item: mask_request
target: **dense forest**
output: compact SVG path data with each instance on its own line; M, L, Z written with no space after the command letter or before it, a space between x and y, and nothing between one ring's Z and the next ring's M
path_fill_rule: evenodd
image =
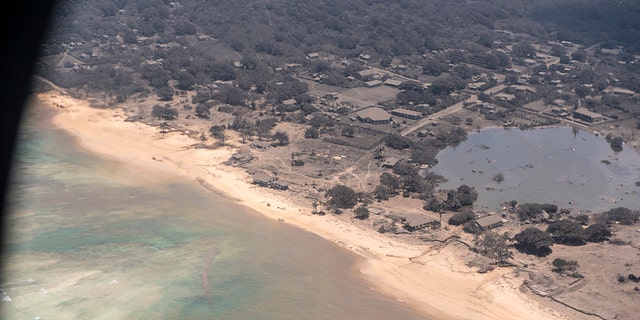
M71 75L44 63L40 72L63 87L77 87L108 92L124 98L151 87L160 96L171 97L171 90L190 90L195 85L205 85L215 81L234 81L242 91L269 92L269 80L287 81L286 75L274 75L273 69L286 63L309 64L306 53L321 52L349 59L365 55L385 68L393 61L420 66L424 74L436 76L449 70L449 66L471 57L480 57L489 68L509 67L510 61L498 44L514 44L514 48L530 48L529 44L551 41L571 41L587 46L597 45L603 48L622 48L618 60L633 59L633 54L640 52L640 10L634 1L574 0L561 1L489 0L482 1L368 0L337 1L273 0L170 1L166 0L68 0L58 4L48 39L42 50L43 56L67 53L80 60L84 66ZM360 70L357 64L343 68L339 73L328 73L326 83L343 86L345 78ZM639 90L640 82L632 76L623 77L630 89ZM637 65L628 64L623 73L637 74ZM317 62L311 69L326 71L331 68ZM295 95L274 93L280 101ZM242 69L233 68L231 60L240 60ZM458 70L457 75L464 79L469 70ZM72 67L76 61L65 61L65 66ZM220 50L221 43L229 50ZM525 49L521 58L528 57Z

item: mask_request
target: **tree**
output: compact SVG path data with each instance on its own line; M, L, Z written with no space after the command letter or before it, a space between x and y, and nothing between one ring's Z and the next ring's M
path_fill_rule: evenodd
M475 214L470 210L466 210L461 212L456 212L454 215L449 218L448 223L451 225L462 225L467 222L472 220L475 218Z
M607 225L602 223L597 223L592 225L591 225L584 230L586 241L591 242L602 242L608 240L612 235L611 231Z
M195 109L195 113L198 118L205 119L209 119L210 117L210 108L207 106L203 104L198 104Z
M519 42L521 43L514 44L513 47L513 54L516 56L524 58L534 58L536 53L534 48L531 44L524 42Z
M353 137L355 132L355 129L351 126L345 126L347 127L343 127L342 132L342 136L351 137Z
M530 227L517 234L516 234L514 238L518 243L515 248L521 252L531 254L538 256L545 256L552 252L549 247L553 245L553 239L549 233L539 229Z
M640 214L638 211L633 211L627 208L621 207L610 209L610 210L604 213L606 216L608 221L612 221L617 222L624 225L630 225L634 224L638 221Z
M162 119L167 120L172 120L178 117L178 111L174 108L167 104L163 106L158 104L153 106L152 111L152 116Z
M574 271L577 269L578 265L577 261L571 260L565 260L561 258L557 258L553 260L552 264L555 268L553 271L560 273L563 273L569 271Z
M542 208L540 204L534 203L523 203L518 209L517 214L521 221L532 220L537 219L540 215L542 212Z
M337 185L325 192L325 197L329 198L327 202L330 205L339 208L345 208L343 209L351 208L356 205L357 201L357 195L355 191L349 187L342 185Z
M310 139L314 139L319 137L319 130L315 127L311 127L307 129L306 128L304 135L304 137Z
M225 131L226 129L224 125L214 125L209 128L209 133L215 138L219 140L222 145L224 145L226 138Z
M273 136L272 138L278 141L278 145L281 146L283 146L289 144L289 137L286 132L281 131L277 131Z
M369 210L364 206L358 206L354 211L356 219L357 218L361 220L367 219L369 216Z
M388 193L389 194L396 194L398 189L399 189L401 183L400 179L396 176L392 174L387 172L383 172L380 176L380 185L384 187Z
M583 49L579 49L571 53L571 57L573 60L580 61L582 62L586 60L587 56L587 54L585 50Z
M474 242L476 250L481 254L492 259L500 266L504 266L508 264L508 260L513 258L512 253L508 249L508 244L509 236L507 232L501 235L491 231L487 231L475 236Z
M580 223L574 221L568 220L560 220L552 223L548 225L547 231L553 235L553 239L555 243L569 245L584 245L586 237L583 229Z

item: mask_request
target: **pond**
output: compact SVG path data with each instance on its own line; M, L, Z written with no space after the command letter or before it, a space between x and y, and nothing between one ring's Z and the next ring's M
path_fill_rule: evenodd
M431 169L434 173L442 174L449 181L440 185L439 189L452 189L464 184L477 189L479 196L474 208L490 210L498 209L503 202L516 200L520 203L528 202L557 204L561 208L577 209L583 211L600 211L621 206L633 209L640 209L640 187L634 184L640 180L640 155L631 148L625 145L621 152L614 152L603 136L569 127L554 127L528 130L510 129L486 129L469 135L467 140L456 147L449 147L439 153L437 157L439 163ZM503 176L502 181L497 177Z

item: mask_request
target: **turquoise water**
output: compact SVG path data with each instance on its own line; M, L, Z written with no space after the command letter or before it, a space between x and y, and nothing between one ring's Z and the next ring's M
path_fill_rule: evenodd
M21 133L8 201L5 255L2 259L1 319L181 319L425 319L402 303L371 289L372 284L360 277L357 267L358 258L349 252L319 237L281 222L272 221L205 190L197 184L185 182L168 185L142 185L124 167L78 150L70 136L49 127L44 111L31 111Z
M635 186L635 182L640 180L640 155L632 149L625 145L622 152L614 152L603 137L584 130L574 130L568 126L527 130L511 129L488 129L469 135L468 139L455 148L450 147L439 153L437 158L439 162L432 170L448 178L448 182L439 187L445 189L458 188L462 183L477 188L479 195L476 207L491 209L496 209L505 201L516 200L520 202L553 203L562 208L596 211L622 206L632 209L640 209L640 187ZM502 173L505 180L499 183L491 179L498 173Z

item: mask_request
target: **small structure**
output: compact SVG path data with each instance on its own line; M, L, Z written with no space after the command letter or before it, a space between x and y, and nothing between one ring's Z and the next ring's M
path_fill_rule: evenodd
M394 115L410 119L417 120L421 118L423 113L415 111L401 108L398 108L391 111L391 114Z
M250 146L251 147L260 151L264 151L266 150L271 146L270 143L262 141L255 141L251 143Z
M233 61L233 66L236 68L242 68L243 66L242 62L240 61Z
M503 218L499 215L498 214L494 214L492 215L486 216L475 220L476 223L481 229L486 230L492 229L497 227L503 224L504 222Z
M386 158L384 162L383 162L381 166L384 168L392 168L401 160L395 157L388 157L390 158Z
M574 118L576 118L587 121L592 123L595 122L601 121L603 120L603 116L598 113L593 112L583 107L579 108L574 111Z
M308 53L307 56L309 59L318 59L320 56L321 55L317 52L311 52L313 53Z
M381 108L377 107L370 107L358 111L356 115L359 120L366 123L377 124L386 124L390 122L392 118L390 114Z

